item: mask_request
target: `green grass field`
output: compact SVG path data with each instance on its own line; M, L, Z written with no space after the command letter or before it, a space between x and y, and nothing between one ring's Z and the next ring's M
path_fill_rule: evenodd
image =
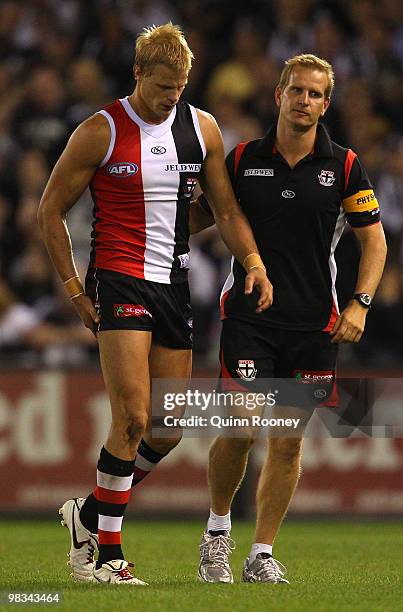
M238 545L231 558L236 582L232 585L215 585L201 584L197 581L198 545L203 526L201 522L139 522L127 519L124 532L126 558L136 561L137 575L150 583L149 587L110 587L75 583L69 577L69 569L65 564L69 541L68 531L51 522L17 522L3 521L0 527L0 583L2 591L60 591L63 598L61 605L29 605L37 610L100 611L193 611L214 609L227 611L294 610L325 611L342 610L370 611L381 610L395 611L403 609L403 546L402 527L396 524L323 522L311 523L286 522L276 543L275 556L287 566L290 585L243 584L239 582L240 569L249 549L253 532L253 524L235 524L231 533ZM12 609L9 604L1 609Z

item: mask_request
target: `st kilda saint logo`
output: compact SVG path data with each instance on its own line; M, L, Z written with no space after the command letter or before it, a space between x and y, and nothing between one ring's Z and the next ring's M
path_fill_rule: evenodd
M238 360L238 368L236 371L240 378L246 381L252 381L256 379L257 370L254 365L254 360L243 359L245 360Z
M321 170L321 172L318 176L319 181L322 186L330 187L334 184L335 180L334 172L329 170Z

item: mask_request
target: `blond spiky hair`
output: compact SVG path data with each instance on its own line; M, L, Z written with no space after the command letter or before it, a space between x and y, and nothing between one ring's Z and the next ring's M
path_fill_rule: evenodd
M300 66L319 70L325 73L328 78L328 85L325 91L325 98L330 99L332 91L333 91L335 78L333 68L329 62L312 54L300 54L289 59L285 62L285 66L281 74L278 86L282 89L288 85L291 73L295 66Z
M169 22L169 23L159 26L154 25L143 30L136 40L135 66L139 67L143 75L151 74L150 73L156 64L163 64L177 71L184 71L189 72L192 64L193 54L188 45L183 32L180 27Z

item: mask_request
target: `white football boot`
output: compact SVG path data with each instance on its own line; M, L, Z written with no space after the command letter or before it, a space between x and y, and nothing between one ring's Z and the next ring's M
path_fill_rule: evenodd
M241 578L242 582L251 582L253 583L260 582L276 584L290 584L284 577L287 570L284 565L283 565L272 557L266 557L265 553L259 553L251 564L248 557L245 561L243 571Z
M144 586L149 584L133 576L128 567L134 567L133 564L121 559L107 561L98 569L94 568L93 572L94 580L100 583L109 584Z
M84 497L67 500L59 510L59 515L62 517L61 524L69 529L71 540L71 548L68 554L69 560L67 563L71 567L72 571L71 576L75 579L81 581L94 581L93 572L95 565L94 553L98 548L98 535L92 533L84 527L79 518L79 513L85 501Z

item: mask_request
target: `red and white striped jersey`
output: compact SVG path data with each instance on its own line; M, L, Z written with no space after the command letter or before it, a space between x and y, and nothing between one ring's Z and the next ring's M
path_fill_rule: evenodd
M108 120L111 132L110 145L90 184L90 188L94 203L94 216L90 267L107 269L152 281L169 284L186 281L189 264L189 204L206 154L206 150L195 108L184 101L177 104L169 116L163 123L156 125L147 124L136 114L126 97L113 103L99 112Z

